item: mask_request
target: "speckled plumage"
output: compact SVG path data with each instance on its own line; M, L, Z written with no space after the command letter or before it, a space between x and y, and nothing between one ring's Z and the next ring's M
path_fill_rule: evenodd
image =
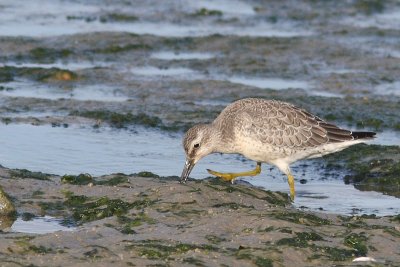
M341 150L351 145L371 139L375 134L371 132L354 132L337 127L306 111L288 103L279 101L254 98L247 98L234 102L227 106L211 124L203 124L192 127L185 135L183 142L187 160L194 164L200 159L208 154L217 152L224 153L237 153L257 162L262 162L272 164L276 166L287 175L291 175L289 165L297 160L317 157ZM183 173L181 178L185 178Z

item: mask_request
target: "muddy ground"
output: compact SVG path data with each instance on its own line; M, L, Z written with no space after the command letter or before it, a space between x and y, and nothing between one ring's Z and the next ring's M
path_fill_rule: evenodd
M399 217L353 216L342 216L303 212L292 208L286 194L262 190L248 185L230 184L214 179L192 180L185 184L180 184L177 177L158 177L151 173L140 173L136 175L117 174L98 177L55 176L0 168L1 184L13 200L21 216L27 221L44 214L64 218L64 225L73 227L73 231L64 231L40 235L9 232L10 222L2 221L2 241L0 245L0 260L3 266L108 266L312 266L352 265L352 259L363 256L373 257L376 261L372 266L396 266L400 259L400 236Z
M378 135L390 132L394 138L383 144L359 146L325 158L327 170L334 171L343 182L354 184L357 189L376 191L396 197L400 196L400 153L399 149L400 111L400 20L399 1L356 0L348 1L233 1L238 8L232 8L232 2L220 0L217 6L206 0L203 7L193 1L61 1L50 4L45 0L41 0L40 5L26 6L6 1L0 5L0 11L8 15L0 17L0 119L3 124L30 124L67 128L73 125L101 130L109 126L128 131L140 126L181 135L192 124L211 121L229 102L246 97L258 97L288 101L342 126L356 129L377 131ZM388 217L331 215L297 210L287 201L287 194L267 191L246 185L230 185L211 179L179 184L176 177L157 177L150 173L130 175L115 174L92 178L86 175L66 177L9 169L5 166L0 169L0 184L15 204L18 217L26 221L46 215L63 220L62 224L74 230L39 235L12 232L13 217L1 219L0 263L4 266L84 266L88 265L149 266L314 266L351 265L354 258L361 256L374 257L377 262L367 264L395 266L400 262L400 234L398 213ZM274 88L269 79L278 79L285 88ZM163 58L158 53L168 53Z

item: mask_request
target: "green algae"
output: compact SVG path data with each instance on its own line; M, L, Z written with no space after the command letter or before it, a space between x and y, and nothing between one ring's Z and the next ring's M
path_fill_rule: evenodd
M151 172L147 171L144 171L140 172L134 175L137 176L141 177L154 178L160 178L160 176Z
M150 217L145 213L144 212L140 212L139 214L132 215L133 217L122 216L118 216L118 223L123 225L122 226L121 228L118 228L122 233L127 234L132 234L137 233L131 228L139 227L137 226L141 226L144 224L156 224L157 222L156 220Z
M110 13L105 15L97 16L82 16L70 15L66 16L67 21L68 20L82 20L88 23L96 21L100 21L101 23L116 22L134 22L138 20L137 16L119 13Z
M284 233L292 234L293 232L293 230L289 227L281 227L277 228L277 231Z
M319 216L312 214L301 212L296 212L284 211L282 212L274 212L273 211L272 216L278 219L304 225L313 226L330 225L331 221L319 217Z
M358 233L353 233L345 237L344 242L345 245L355 250L354 251L355 256L366 256L368 251L368 249L366 245L366 242L368 239L365 235L364 233L356 234Z
M212 244L216 245L221 243L222 242L226 241L226 239L224 238L219 237L215 235L206 235L205 238L206 239Z
M41 212L44 214L54 213L57 212L64 211L66 207L62 201L53 201L51 202L39 202L37 203L41 209Z
M392 217L390 220L393 221L400 223L400 214L397 215Z
M24 221L30 221L36 217L36 215L32 213L26 212L25 212L21 214L21 219Z
M30 197L38 199L44 198L43 197L45 193L46 192L44 192L40 190L36 190L32 192L32 196Z
M90 183L94 183L94 181L93 177L89 174L81 174L77 175L65 175L61 177L61 183L65 184L82 185L86 185Z
M186 253L197 249L205 251L218 251L218 248L210 245L204 244L196 245L198 244L177 243L171 244L167 244L162 240L144 240L140 242L135 242L126 246L125 245L125 250L129 251L133 250L134 251L138 251L140 256L145 257L149 259L167 259L174 255L178 255Z
M394 227L385 227L387 228L383 229L383 231L393 236L393 237L400 238L400 231L398 230Z
M84 185L92 184L95 185L114 186L118 185L122 183L128 183L129 181L128 177L127 176L122 174L118 174L111 178L107 180L102 180L98 181L93 178L90 174L80 174L78 175L65 175L61 177L61 181L63 184Z
M72 116L77 116L89 118L102 121L109 123L112 127L121 128L125 128L129 125L135 124L137 125L141 125L149 127L158 127L160 128L164 126L160 118L141 113L136 114L128 113L123 114L106 110L95 110L93 111L73 111L69 114Z
M22 252L20 253L27 254L25 253L42 254L54 253L57 251L55 251L51 248L40 245L39 246L33 245L29 242L32 239L23 238L21 238L13 242L22 249Z
M267 226L269 227L262 228L257 230L257 232L270 232L275 230L275 227L273 226Z
M284 245L298 247L302 247L302 248L310 246L310 241L320 241L324 239L321 236L316 233L312 232L298 232L300 233L296 233L295 232L296 236L292 238L285 238L281 239L276 242L276 245L280 246Z
M86 198L85 197L83 202L82 199L76 199L76 197L72 197L65 202L71 208L73 212L73 218L78 222L82 223L97 220L108 217L116 215L121 215L127 213L131 206L130 203L125 202L121 200L115 199L110 199L107 197L102 197L98 199L91 201Z
M192 15L195 16L221 16L224 14L221 11L217 10L212 10L204 8L202 8L198 10Z
M256 266L265 267L269 267L273 266L273 260L263 256L259 256L257 252L262 251L264 255L265 251L258 249L251 248L247 248L240 246L239 247L234 254L237 260L247 260L251 262Z
M358 144L343 151L326 156L327 166L335 168L343 166L348 169L351 173L345 176L344 179L345 183L353 183L355 187L360 190L372 190L399 197L400 195L400 158L395 156L400 154L400 148L397 146L386 146L374 145Z
M316 246L312 248L312 250L317 253L310 258L313 259L323 257L327 257L329 260L334 261L346 261L351 259L354 258L354 251L352 250L339 248L337 247L327 247L329 246L320 247Z
M259 267L273 267L273 260L269 259L270 258L260 257L256 257L255 261L254 259L254 264Z
M371 15L377 13L381 13L384 11L385 7L384 1L378 0L357 0L356 2L355 0L354 6L357 10L368 15Z
M129 180L127 176L119 174L107 180L97 181L94 183L97 185L99 185L114 186L125 183L129 183Z
M11 178L21 178L25 179L25 178L41 180L50 180L51 175L40 172L34 172L24 169L13 169L15 170L10 170L10 174Z
M56 61L57 60L68 57L69 56L73 53L71 50L67 49L63 49L59 50L51 48L43 47L39 47L31 50L29 52L28 58L41 63L51 63ZM18 58L24 57L23 55L19 55Z
M138 20L138 17L133 15L124 14L120 13L109 13L111 14L104 15L100 17L100 21L104 23L107 22L134 22Z
M141 210L155 203L156 201L145 198L131 202L127 202L119 199L111 199L105 196L96 198L97 197L90 197L83 195L75 195L69 191L63 191L66 201L39 202L37 203L41 208L43 213L48 214L60 214L60 211L66 212L71 215L64 220L67 225L74 224L81 224L113 216L124 216L129 210L134 209ZM136 217L142 222L150 224L154 222L143 214Z
M249 206L241 204L239 204L234 202L230 202L228 203L219 203L212 206L212 207L217 208L223 207L228 208L233 210L237 210L242 208L253 209L254 209L254 206Z
M62 81L69 81L78 79L78 75L72 71L63 69L55 68L43 68L35 67L37 68L19 67L5 66L0 68L0 82L10 82L15 80L15 78L22 77L41 82Z
M102 219L108 217L115 216L121 216L125 214L132 209L142 209L153 204L154 201L147 199L143 199L132 202L126 202L119 199L110 199L106 196L95 199L80 195L69 195L66 201L64 201L64 205L69 208L72 212L72 218L78 223L83 223Z

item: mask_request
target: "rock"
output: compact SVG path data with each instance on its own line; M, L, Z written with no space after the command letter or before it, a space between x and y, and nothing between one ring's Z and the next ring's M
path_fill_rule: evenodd
M7 195L4 191L0 185L0 216L6 216L15 215L16 211L14 206Z

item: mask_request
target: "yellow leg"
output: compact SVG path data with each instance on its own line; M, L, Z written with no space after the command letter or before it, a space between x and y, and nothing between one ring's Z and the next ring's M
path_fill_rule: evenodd
M290 197L292 201L294 201L295 195L294 179L293 175L291 174L289 174L288 177L288 182L290 189Z
M232 183L234 179L238 177L245 176L255 176L261 173L261 162L257 162L257 165L255 169L250 171L245 172L233 173L222 173L210 170L211 169L207 169L207 171L211 174L221 178L226 181L231 181Z

